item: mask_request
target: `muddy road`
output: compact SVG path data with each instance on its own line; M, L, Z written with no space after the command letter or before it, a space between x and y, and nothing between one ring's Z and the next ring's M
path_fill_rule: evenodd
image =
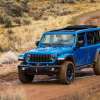
M100 91L100 76L95 76L93 71L90 67L90 69L85 69L80 72L77 75L76 73L76 78L74 82L70 85L66 85L59 83L59 79L58 81L55 77L42 76L36 76L32 84L23 84L18 80L18 76L17 73L11 73L7 75L0 76L0 93L4 95L6 93L12 95L12 94L17 92L18 93L22 96L27 100L68 100L75 100L75 98L79 98L79 100L82 98L86 98L88 96L90 96L95 93ZM86 99L82 99L84 100ZM68 99L65 99L66 98Z

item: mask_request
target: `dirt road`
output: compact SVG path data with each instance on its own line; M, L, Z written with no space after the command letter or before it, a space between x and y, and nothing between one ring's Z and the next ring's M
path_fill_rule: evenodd
M11 73L7 75L0 76L0 94L5 96L10 95L19 95L19 97L23 97L25 98L21 100L86 100L85 98L95 93L96 92L100 91L100 76L95 76L93 70L91 69L85 69L76 75L76 80L70 85L65 85L58 82L54 77L41 76L36 76L35 79L32 84L22 84L18 79L17 73ZM13 67L15 67L14 65Z

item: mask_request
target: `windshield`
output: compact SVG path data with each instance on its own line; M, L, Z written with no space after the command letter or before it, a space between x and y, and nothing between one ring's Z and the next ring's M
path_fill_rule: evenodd
M74 35L72 34L55 34L51 35L47 34L48 35L44 35L40 43L47 45L63 45L61 44L65 45L69 45L72 46L74 42Z

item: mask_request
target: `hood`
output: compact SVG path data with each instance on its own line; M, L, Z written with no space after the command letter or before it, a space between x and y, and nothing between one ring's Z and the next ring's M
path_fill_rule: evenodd
M67 53L72 52L72 47L47 47L43 48L44 47L40 48L33 49L27 52L27 54L50 54L58 56L59 55Z

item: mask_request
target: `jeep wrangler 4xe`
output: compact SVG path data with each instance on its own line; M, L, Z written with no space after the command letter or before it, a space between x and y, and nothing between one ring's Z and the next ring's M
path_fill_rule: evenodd
M89 67L93 67L94 71L96 75L100 75L100 28L96 26L82 25L76 25L74 26L69 26L65 28L56 30L49 31L44 33L41 38L40 41L36 42L37 48L33 49L19 55L19 58L18 58L21 63L18 67L19 78L21 82L26 83L32 82L32 79L33 81L35 75L56 75L62 83L69 84L75 79L75 72L83 68Z

